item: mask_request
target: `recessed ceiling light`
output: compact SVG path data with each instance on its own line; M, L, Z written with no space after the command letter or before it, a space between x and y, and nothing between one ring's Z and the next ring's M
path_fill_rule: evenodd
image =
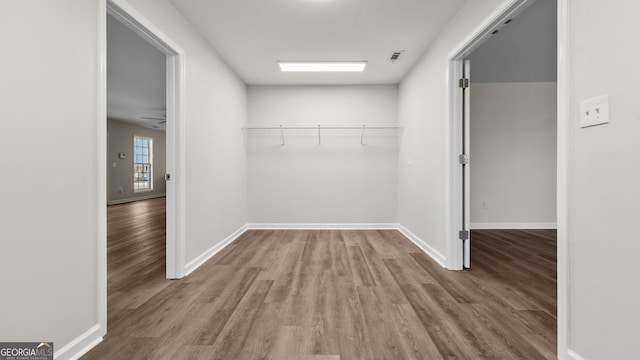
M278 61L281 71L286 72L362 72L364 69L367 63L366 61L361 61L339 62L335 61L327 62L300 62Z

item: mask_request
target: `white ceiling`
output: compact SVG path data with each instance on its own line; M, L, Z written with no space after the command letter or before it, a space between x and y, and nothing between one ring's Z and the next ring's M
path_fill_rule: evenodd
M140 126L158 130L166 129L164 121L166 113L166 73L165 69L166 59L165 55L112 17L107 15L107 114L109 118L132 123Z
M439 31L457 11L465 0L171 0L177 8L205 37L222 57L247 84L394 84L400 82ZM330 61L353 60L369 61L364 73L317 74L281 73L276 62L280 60L303 61L326 60ZM406 50L404 56L394 64L386 59L396 50Z
M247 84L273 84L278 85L297 84L394 84L400 82L440 30L458 10L464 0L170 0L203 35L223 58ZM144 127L165 130L166 89L165 55L112 17L107 15L107 113L109 118L131 123ZM278 60L301 61L325 60L329 61L364 60L369 63L363 73L281 73L277 64ZM389 62L388 58L395 50L405 50L404 54L398 62Z

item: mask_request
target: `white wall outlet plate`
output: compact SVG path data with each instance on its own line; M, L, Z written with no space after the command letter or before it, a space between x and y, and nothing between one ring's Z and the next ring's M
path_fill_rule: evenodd
M580 126L583 128L603 124L609 123L609 99L608 94L607 94L585 100L580 102Z

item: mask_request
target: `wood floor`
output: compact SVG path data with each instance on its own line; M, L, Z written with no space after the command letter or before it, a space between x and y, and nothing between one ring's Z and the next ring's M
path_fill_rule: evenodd
M464 272L450 272L442 268L396 231L248 231L190 276L181 280L164 280L162 229L162 214L141 215L144 206L158 210L159 201L153 200L147 206L140 203L110 207L109 212L109 326L106 339L83 359L294 359L319 360L377 359L555 359L556 335L556 231L473 231L472 269ZM157 235L157 250L150 249L146 228ZM131 225L132 236L120 231ZM133 213L141 222L128 219Z
M160 291L172 283L165 279L166 254L165 233L165 198L154 199L111 206L107 207L107 225L108 229L107 244L107 267L108 281L107 290L108 296L107 300L108 332L111 337L111 330L115 330L119 321L127 316L133 309L137 309Z

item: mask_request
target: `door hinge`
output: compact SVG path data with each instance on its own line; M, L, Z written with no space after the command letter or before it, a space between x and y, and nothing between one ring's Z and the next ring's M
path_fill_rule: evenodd
M470 82L469 78L463 78L459 79L459 87L463 89L469 88L470 84Z
M469 156L466 154L460 154L459 157L459 163L463 165L469 164Z
M168 173L167 172L164 176L165 181L170 181L171 179L171 175Z
M459 239L464 241L469 239L469 231L467 230L462 230L460 231L459 232Z

